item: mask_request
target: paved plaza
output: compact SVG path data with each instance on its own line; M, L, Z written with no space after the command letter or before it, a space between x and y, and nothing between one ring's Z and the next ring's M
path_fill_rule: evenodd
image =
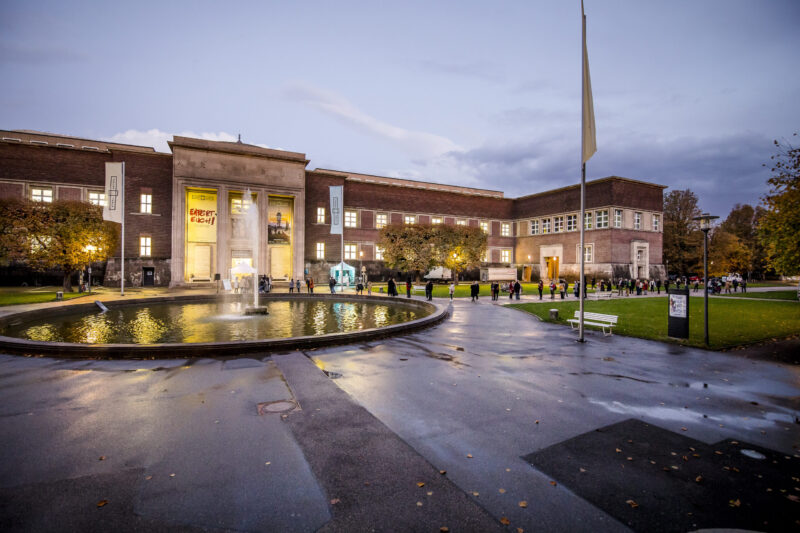
M413 334L361 344L236 358L141 361L82 361L0 355L0 443L0 529L7 531L396 531L681 531L718 526L781 531L799 515L800 367L590 331L585 344L575 343L576 332L482 298L479 303L436 301L451 308L451 316L438 326Z

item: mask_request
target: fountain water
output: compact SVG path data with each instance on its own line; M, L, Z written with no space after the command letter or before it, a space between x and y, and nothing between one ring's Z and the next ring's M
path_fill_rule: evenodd
M250 203L243 203L245 227L247 228L247 234L251 237L253 268L253 283L251 284L253 289L253 303L252 307L246 306L244 310L244 314L268 314L268 310L266 306L259 306L259 263L261 228L257 198L254 199L250 189L245 191L244 199Z

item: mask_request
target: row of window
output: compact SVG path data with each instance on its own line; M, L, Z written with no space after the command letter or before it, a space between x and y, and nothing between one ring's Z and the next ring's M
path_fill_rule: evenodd
M358 228L358 211L354 210L344 210L344 227L349 228ZM389 224L389 217L388 213L377 213L375 216L375 229L380 229ZM317 207L316 223L324 225L326 217L326 207ZM511 223L501 223L501 236L511 236ZM409 225L417 223L418 219L416 215L404 215L403 219L404 223ZM439 216L431 216L431 224L435 225L444 223L444 218ZM485 233L489 234L489 222L485 221L480 221L479 226ZM456 225L467 225L467 219L456 219Z
M33 187L31 190L31 200L37 202L52 203L53 199L53 192L52 188ZM152 214L153 195L149 193L140 194L140 208L139 212L145 214ZM103 192L90 191L88 194L89 203L100 206L106 206L106 198Z
M566 232L577 231L577 214L569 214L565 216L557 216L530 220L530 235L555 233L565 232L564 225L566 218ZM588 230L595 229L607 229L609 225L609 210L599 210L592 212L585 212L584 229ZM614 209L613 228L623 228L623 209ZM633 229L639 230L643 229L643 212L634 212ZM652 214L652 231L660 231L660 215Z

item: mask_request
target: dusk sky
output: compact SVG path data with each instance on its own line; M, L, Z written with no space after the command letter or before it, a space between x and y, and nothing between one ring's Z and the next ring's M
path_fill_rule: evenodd
M306 153L312 168L327 168L494 189L514 197L572 184L580 181L581 43L580 1L459 2L176 2L36 2L4 0L0 3L0 129L29 129L151 146L162 152L173 134L234 141L240 132L243 142ZM724 217L735 203L758 203L767 190L768 170L762 167L774 152L773 139L789 139L800 127L800 1L794 0L586 0L589 51L599 150L587 165L587 180L615 174L697 192L703 209Z

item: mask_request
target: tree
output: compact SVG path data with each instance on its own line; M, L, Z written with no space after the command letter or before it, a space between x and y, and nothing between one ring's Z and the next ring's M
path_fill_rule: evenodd
M118 228L116 224L102 220L102 207L83 202L69 201L56 201L52 203L41 203L24 200L5 200L0 205L0 256L7 260L23 262L35 270L60 270L63 274L63 289L71 293L71 275L94 261L105 260L116 247L118 240Z
M440 266L451 269L455 278L458 272L479 265L485 254L487 246L487 236L480 228L456 225L395 224L382 227L377 245L383 249L384 260L388 266L409 272L426 272L432 268Z
M474 227L458 225L453 226L447 225L439 225L435 228L435 261L438 266L443 266L451 270L455 282L458 278L458 273L480 265L486 253L488 238L484 231L478 227Z
M740 238L734 234L725 230L721 226L714 230L709 242L709 274L715 276L722 276L731 273L738 273L747 272L750 266L752 256L752 252Z
M421 224L392 224L383 227L380 232L379 239L376 244L382 248L384 261L390 267L409 272L427 271L435 265L434 254L433 226Z
M756 277L762 278L767 267L767 260L766 251L758 235L758 224L765 211L760 205L755 208L747 204L735 204L728 216L719 226L718 230L726 232L736 237L740 243L747 251L750 258L749 262L740 269L730 270L732 272L747 273L747 278Z
M696 270L702 263L702 237L697 221L692 219L701 215L697 197L692 191L688 190L674 190L664 196L664 207L663 256L668 265L670 270L682 275Z
M766 211L759 222L759 235L767 250L769 264L777 272L787 276L800 274L800 148L793 147L786 141L779 143L776 139L774 143L777 149L777 154L771 156L773 176L767 181L770 186L770 194L763 198Z

